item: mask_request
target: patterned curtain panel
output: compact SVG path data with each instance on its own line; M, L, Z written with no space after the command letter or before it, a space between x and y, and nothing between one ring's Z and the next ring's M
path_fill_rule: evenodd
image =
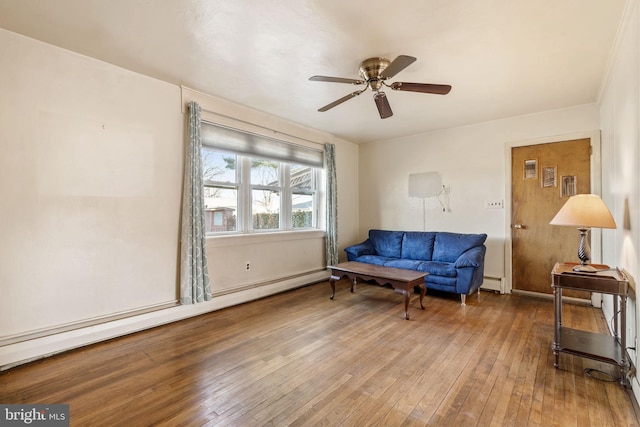
M327 205L326 214L326 259L328 265L335 265L339 263L338 246L337 202L337 185L335 159L335 144L325 144L325 153L327 172L327 178L326 201Z
M184 182L182 212L181 245L181 262L180 299L182 304L192 304L210 300L212 296L207 264L206 251L206 236L204 214L203 177L201 158L201 146L200 129L201 125L200 106L192 101L189 106L189 133L188 146L185 155Z

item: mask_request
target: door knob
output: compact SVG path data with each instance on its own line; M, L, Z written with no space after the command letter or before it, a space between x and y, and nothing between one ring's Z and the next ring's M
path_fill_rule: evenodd
M524 229L525 227L521 224L516 224L512 227L514 227L514 229Z

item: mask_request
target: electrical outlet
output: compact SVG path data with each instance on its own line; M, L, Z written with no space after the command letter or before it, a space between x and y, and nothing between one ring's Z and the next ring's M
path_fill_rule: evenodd
M494 200L486 200L485 203L485 208L488 209L503 209L504 207L503 200L500 200L496 199Z
M246 270L250 270L250 263L251 262L247 261L246 260L245 265Z

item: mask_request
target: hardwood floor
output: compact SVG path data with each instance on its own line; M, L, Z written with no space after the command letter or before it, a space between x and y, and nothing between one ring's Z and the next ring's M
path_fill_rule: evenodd
M424 311L419 310L415 294L409 308L411 320L404 320L402 296L374 284L359 284L356 294L349 293L346 279L337 283L335 300L329 300L330 287L327 281L256 301L72 351L0 373L0 403L69 403L71 426L290 426L402 426L527 426L639 426L633 399L615 382L600 381L584 374L584 368L594 368L616 376L615 367L567 355L560 355L560 369L554 369L551 345L553 330L553 308L550 300L482 292L480 303L474 294L463 308L457 296L426 294ZM582 306L564 305L564 325L606 332L605 320L599 310Z

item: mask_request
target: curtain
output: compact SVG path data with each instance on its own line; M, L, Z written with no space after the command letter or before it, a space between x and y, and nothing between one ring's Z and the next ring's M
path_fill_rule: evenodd
M180 299L182 304L192 304L210 300L212 295L207 266L206 249L206 234L204 216L203 178L202 171L200 127L201 127L200 106L192 101L189 105L189 135L185 157L184 181L182 211Z
M337 212L337 185L335 159L335 144L325 144L325 153L327 172L326 205L326 259L328 265L335 265L339 263L338 248L338 235Z

